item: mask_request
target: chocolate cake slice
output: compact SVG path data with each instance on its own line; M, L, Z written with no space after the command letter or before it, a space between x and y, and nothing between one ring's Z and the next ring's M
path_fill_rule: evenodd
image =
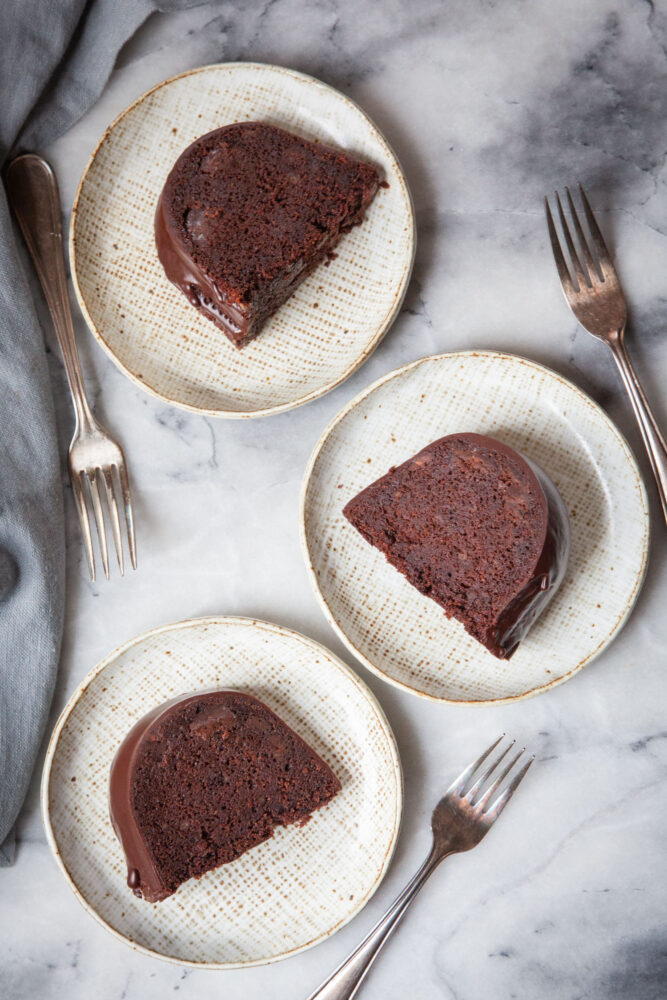
M348 503L342 512L367 541L376 547L420 592L436 601L449 616L461 622L469 633L497 657L508 659L553 595L564 575L569 548L569 524L565 507L553 483L534 463L503 443L479 434L461 433L440 438L366 488Z
M277 826L306 822L313 812L332 800L342 786L328 765L296 733L262 702L247 694L230 690L186 695L167 702L145 715L130 731L115 756L110 773L110 819L126 856L129 886L136 895L153 903L165 899L186 881L233 860L270 837Z
M305 140L281 129L259 122L244 122L217 129L196 140L182 153L171 171L159 199L154 225L158 255L169 280L179 287L190 302L221 329L238 349L257 335L267 318L279 308L313 269L329 256L345 231L362 222L365 212L381 183L376 167L353 158L341 151Z

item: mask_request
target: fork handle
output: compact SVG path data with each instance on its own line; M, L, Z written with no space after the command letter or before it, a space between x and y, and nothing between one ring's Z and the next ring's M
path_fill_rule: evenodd
M643 390L624 343L624 329L621 329L617 337L611 341L610 346L624 384L629 396L639 426L655 479L665 520L667 523L667 445Z
M78 425L90 425L94 420L86 397L80 361L74 335L71 309L68 296L64 261L60 198L56 178L50 165L36 154L24 154L12 160L5 173L5 184L10 204L15 214L37 272L49 309L62 353Z
M321 986L307 1000L350 1000L355 996L377 955L402 918L413 899L446 854L438 853L434 847L427 859L363 941Z

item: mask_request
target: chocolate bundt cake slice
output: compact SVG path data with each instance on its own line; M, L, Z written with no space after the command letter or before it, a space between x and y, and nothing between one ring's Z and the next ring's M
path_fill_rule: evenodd
M470 634L497 657L508 659L553 595L564 575L569 547L569 525L566 510L554 485L536 465L503 443L479 434L461 433L441 438L367 487L348 503L342 512L367 541L374 545L420 592L438 602L448 615L459 620Z
M236 347L242 348L258 333L263 325L316 266L329 256L343 234L361 221L381 182L377 169L338 150L305 140L276 127L259 122L245 122L222 127L197 139L183 152L170 172L160 197L155 218L155 235L158 254L167 276L197 309L219 326Z
M304 822L337 794L342 786L328 765L283 720L256 698L236 691L217 691L184 696L162 704L143 717L131 730L116 753L110 772L110 819L126 856L129 888L146 900L157 903L173 893L184 882L231 861L272 836L275 827Z

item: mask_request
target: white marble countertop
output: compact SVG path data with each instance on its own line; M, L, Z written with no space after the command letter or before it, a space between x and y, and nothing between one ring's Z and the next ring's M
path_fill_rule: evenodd
M613 243L632 310L631 351L664 426L667 408L659 391L667 373L667 173L663 131L667 110L667 11L664 4L599 0L495 4L476 0L357 3L352 0L271 0L263 4L214 3L177 14L153 16L126 50L100 103L47 153L57 171L67 206L87 158L106 125L125 105L161 79L197 64L229 60L269 61L312 73L350 95L376 120L401 158L416 202L419 244L415 272L403 311L378 350L359 372L331 394L292 413L236 423L205 419L161 404L124 379L79 324L79 343L95 409L124 442L132 465L140 545L140 570L124 579L92 584L87 576L69 488L67 492L69 547L67 627L52 722L84 674L119 643L158 623L215 613L257 616L295 627L352 661L322 617L306 575L298 542L298 494L307 457L326 422L366 384L399 365L430 353L475 347L505 349L536 358L573 379L599 401L626 434L642 465L655 515L657 501L647 462L610 356L577 326L564 305L548 247L540 198L557 186L583 180ZM572 681L541 697L502 708L456 708L421 702L357 668L381 701L397 736L407 781L404 825L392 869L369 906L342 931L312 951L272 967L225 973L187 971L134 953L95 924L70 893L47 848L38 808L38 775L21 818L17 864L0 875L0 995L6 999L162 1000L173 992L184 998L304 999L363 935L427 850L429 810L449 777L495 735L506 729L535 748L538 760L518 800L478 851L449 861L426 888L362 989L364 998L657 1000L667 988L667 842L665 835L667 578L664 525L655 517L649 576L631 619L613 646ZM53 360L63 452L72 430L69 405L58 361Z

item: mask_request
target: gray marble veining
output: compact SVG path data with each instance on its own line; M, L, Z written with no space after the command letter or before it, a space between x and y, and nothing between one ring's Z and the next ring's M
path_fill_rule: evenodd
M654 510L658 507L637 431L608 353L577 327L562 299L543 221L542 194L581 179L613 244L631 310L630 351L665 424L667 276L667 4L654 0L469 1L465 0L359 3L352 0L270 0L265 4L220 2L150 20L125 50L102 100L70 133L44 152L56 168L68 205L88 156L109 121L138 95L165 77L198 64L235 59L277 62L318 76L357 100L383 129L405 167L417 208L419 245L414 277L402 313L378 350L362 369L330 395L291 413L249 423L207 420L160 404L136 388L111 365L79 323L78 336L91 393L101 418L121 437L133 466L140 547L140 572L94 585L88 579L73 508L68 494L69 570L67 631L53 720L84 673L119 643L158 623L212 613L256 615L290 625L325 643L351 662L320 613L304 570L298 542L298 494L307 457L325 424L364 385L401 364L432 352L476 347L505 349L533 357L574 379L603 405L626 434L643 468ZM633 616L613 647L571 682L542 697L504 708L471 710L421 703L358 668L384 706L399 741L406 777L406 815L395 861L376 897L352 923L320 947L274 967L229 973L191 972L137 955L108 935L78 906L49 855L38 814L37 777L20 823L19 861L0 878L0 997L48 1000L162 1000L173 993L185 998L304 998L363 935L422 857L431 806L452 773L501 730L510 731L536 749L538 761L505 818L476 852L448 861L426 889L364 986L363 997L457 1000L657 1000L667 992L666 723L667 576L664 527L656 517L648 578ZM69 404L56 354L52 363L64 451L70 432Z

